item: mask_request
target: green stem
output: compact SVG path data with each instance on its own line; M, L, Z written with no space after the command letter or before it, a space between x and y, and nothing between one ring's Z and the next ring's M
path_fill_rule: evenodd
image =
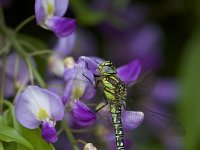
M5 98L3 102L0 102L0 103L5 105L10 109L12 109L13 106L12 103L11 103L7 100Z
M72 144L73 150L79 150L77 143L69 127L67 122L65 121L67 120L63 120L62 123L63 128L71 144Z
M31 63L27 57L25 59L26 64L27 64L30 76L31 85L34 85L33 70L35 69L32 69L32 67Z
M88 143L87 142L81 139L79 139L75 142L80 143L84 145Z
M16 34L18 31L19 33L19 29L20 30L27 24L31 21L35 19L35 15L33 15L29 17L20 23L15 29Z
M39 50L41 51L36 51L29 54L29 56L35 56L45 54L53 54L54 52L55 51L45 50Z
M0 106L0 115L2 113L3 109L4 94L4 89L5 85L4 87L5 83L5 71L6 67L5 69L6 61L5 54L3 57L3 65L2 72L1 81L1 85L0 89L1 87L0 96L0 103L1 101Z

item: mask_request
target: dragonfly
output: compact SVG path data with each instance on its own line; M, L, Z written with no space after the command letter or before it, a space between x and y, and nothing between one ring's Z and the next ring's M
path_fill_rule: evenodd
M106 104L99 108L96 112L97 112L108 104L110 107L110 111L115 132L116 146L118 150L125 150L124 139L123 129L122 124L122 107L128 111L134 111L138 110L143 112L145 120L149 120L153 125L156 130L157 131L164 135L175 136L179 136L184 134L184 131L181 125L174 119L168 116L152 110L139 103L139 101L150 95L151 91L149 89L152 81L151 76L147 77L142 77L136 81L132 83L126 84L118 77L116 68L111 61L104 61L99 64L97 70L100 75L95 75L95 80L97 88L102 92L105 100L106 100Z

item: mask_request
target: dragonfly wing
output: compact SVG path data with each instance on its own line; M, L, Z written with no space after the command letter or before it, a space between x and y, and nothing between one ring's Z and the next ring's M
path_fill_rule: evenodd
M152 72L148 72L146 73L136 81L134 82L129 83L127 86L127 90L126 105L125 109L128 110L134 110L135 106L135 105L143 100L147 97L151 95L151 92L153 89L155 81L155 78Z
M184 130L180 123L173 118L166 115L152 110L145 106L141 104L143 100L148 99L148 95L149 97L151 94L151 92L154 86L154 77L152 73L150 72L149 72L144 75L144 76L140 78L134 83L128 84L127 87L127 97L125 102L126 104L125 109L128 110L136 111L140 111L144 113L144 118L145 122L146 122L152 126L151 130L152 129L160 134L170 136L180 136L184 135Z
M145 107L138 103L135 107L137 108L136 110L142 111L144 114L144 120L150 125L152 130L159 134L166 136L183 136L185 133L184 129L180 123L174 118L170 116L157 112Z

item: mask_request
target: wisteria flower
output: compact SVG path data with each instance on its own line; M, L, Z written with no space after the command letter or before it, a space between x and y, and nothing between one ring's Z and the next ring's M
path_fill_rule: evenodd
M94 87L94 83L95 83L93 75L91 72L80 64L75 64L73 68L66 68L64 74L64 78L66 82L66 88L65 86L63 97L62 96L63 104L65 104L71 106L71 108L72 116L76 123L81 126L91 125L95 120L96 118L95 113L86 105L80 100L87 100L92 98L96 94L96 90Z
M24 89L24 90L19 96L17 99L15 107L15 112L16 118L19 122L19 123L25 127L30 129L34 129L42 125L42 137L49 143L54 143L57 139L57 135L55 127L56 121L62 120L62 119L64 115L64 106L61 100L58 96L51 92L47 90L40 88L36 86L29 86Z
M75 29L76 20L70 18L66 18L62 17L65 13L68 7L68 5L69 1L67 0L36 0L35 3L35 11L37 24L41 26L46 29L53 31L56 35L60 37L64 37L70 35Z

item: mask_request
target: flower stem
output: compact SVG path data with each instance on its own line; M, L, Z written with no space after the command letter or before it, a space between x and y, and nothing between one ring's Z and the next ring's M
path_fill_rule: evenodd
M30 76L31 85L34 85L33 70L35 69L32 69L32 67L31 63L27 57L25 59L26 64L27 64Z
M19 33L19 29L20 30L27 24L31 21L35 19L35 15L33 15L29 17L20 23L15 29L16 34L18 31Z
M84 145L88 143L87 142L81 139L79 139L75 142L80 143Z
M45 54L53 54L54 52L55 51L45 50L41 50L39 51L33 52L28 55L31 56L35 56Z
M3 109L4 94L5 80L5 72L6 58L4 54L3 59L3 65L1 77L1 85L0 89L1 87L0 94L0 115L2 113Z
M79 150L77 143L69 127L67 122L65 121L67 120L63 120L62 123L63 128L71 144L72 144L73 150Z

